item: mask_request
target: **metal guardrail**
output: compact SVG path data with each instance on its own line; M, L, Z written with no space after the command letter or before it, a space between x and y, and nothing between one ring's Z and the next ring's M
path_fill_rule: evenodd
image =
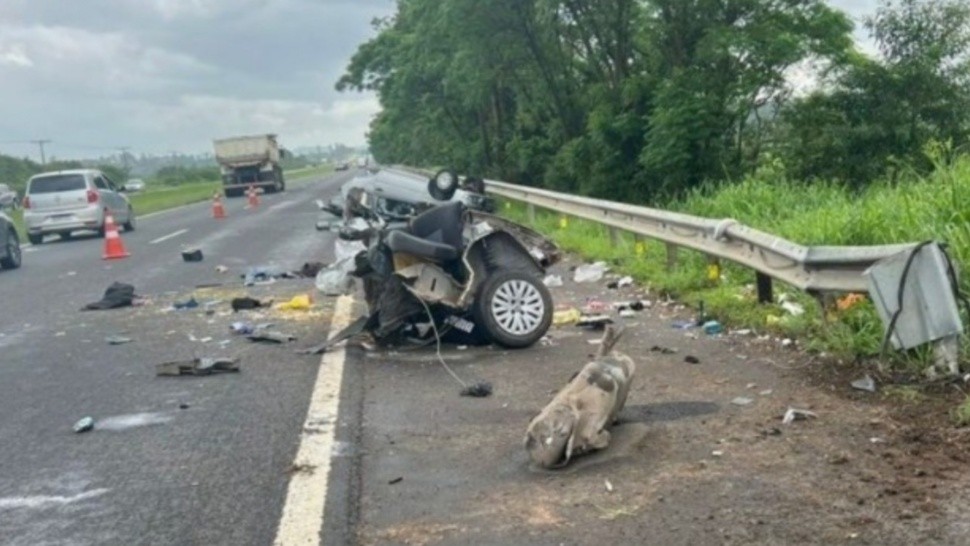
M816 295L826 292L868 292L868 284L863 272L879 260L913 248L915 243L873 246L805 246L741 224L732 219L710 219L646 207L584 197L486 179L486 191L493 195L525 203L529 206L530 217L534 218L535 207L545 208L561 214L589 220L609 227L667 243L668 263L675 261L677 247L688 248L716 258L732 261L758 271L759 299L770 299L770 277ZM399 171L419 176L431 176L426 170L398 167Z

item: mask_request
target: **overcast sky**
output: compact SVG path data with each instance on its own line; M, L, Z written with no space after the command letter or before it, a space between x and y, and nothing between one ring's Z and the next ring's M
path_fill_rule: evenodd
M213 138L249 133L276 132L286 147L335 144L363 145L368 123L379 107L373 95L335 92L334 86L357 45L373 35L371 19L393 13L394 0L0 0L0 153L37 158L36 146L22 141L49 137L48 153L65 159L111 154L114 147L131 146L133 153L208 152ZM876 0L831 0L857 20L875 9Z

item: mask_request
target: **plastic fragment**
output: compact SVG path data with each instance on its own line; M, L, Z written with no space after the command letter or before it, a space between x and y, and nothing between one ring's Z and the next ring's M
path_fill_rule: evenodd
M82 433L87 432L94 429L95 422L93 418L89 416L83 418L78 421L73 425L73 429L75 433Z

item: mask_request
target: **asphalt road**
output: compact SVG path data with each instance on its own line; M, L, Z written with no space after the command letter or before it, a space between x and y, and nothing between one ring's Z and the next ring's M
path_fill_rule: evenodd
M237 292L280 299L313 289L309 280L286 281L246 291L237 277L248 265L272 264L295 269L307 261L332 259L332 235L314 230L317 213L313 200L330 195L354 173L345 173L294 186L284 194L265 196L257 211L244 211L245 199L227 200L227 220L212 220L207 202L141 218L136 231L122 236L132 257L115 261L101 261L102 239L81 236L25 249L23 269L0 272L0 541L7 545L79 544L272 544L320 357L299 356L287 348L256 345L229 335L228 324L234 319L225 303L214 306L212 316L201 310L169 312L171 302L194 295L201 301L225 299ZM198 356L231 356L241 358L240 374L199 378L157 378L154 364ZM128 282L151 301L144 307L81 313L82 305L97 300L112 281ZM326 335L332 301L323 301L309 317L245 317L279 322L281 328L311 341ZM206 260L196 264L183 263L179 252L186 246L202 248ZM85 415L97 419L94 432L73 434L71 425ZM135 340L127 345L109 346L103 338L120 333ZM226 283L224 291L193 291L198 284ZM218 274L215 265L230 267L230 273Z

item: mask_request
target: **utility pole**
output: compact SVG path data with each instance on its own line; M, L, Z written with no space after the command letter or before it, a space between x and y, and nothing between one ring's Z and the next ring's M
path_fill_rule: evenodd
M36 140L29 141L39 146L41 162L42 166L46 164L44 145L52 141L49 139L40 139Z

